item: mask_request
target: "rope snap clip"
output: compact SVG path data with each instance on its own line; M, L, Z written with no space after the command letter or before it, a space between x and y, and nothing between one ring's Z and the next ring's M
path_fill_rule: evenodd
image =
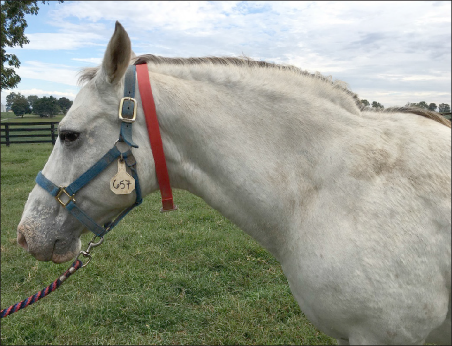
M101 236L99 241L95 243L94 240L98 237L95 235L92 240L88 243L88 247L85 251L81 250L76 259L77 261L79 257L81 255L84 255L82 256L89 259L82 265L82 268L87 266L90 262L92 257L90 253L91 249L100 245L103 243L104 239L103 236L102 238Z

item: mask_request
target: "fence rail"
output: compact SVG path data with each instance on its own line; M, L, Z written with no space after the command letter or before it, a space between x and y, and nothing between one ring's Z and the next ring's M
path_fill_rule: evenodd
M58 135L57 132L57 126L59 122L7 122L5 123L1 123L1 144L6 144L8 147L10 144L31 143L51 143L54 145ZM32 140L24 140L30 138ZM35 133L28 133L33 132Z

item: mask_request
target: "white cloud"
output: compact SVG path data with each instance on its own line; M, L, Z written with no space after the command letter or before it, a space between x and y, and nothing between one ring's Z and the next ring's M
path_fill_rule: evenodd
M78 71L77 68L71 66L58 64L52 64L44 63L36 61L24 61L21 65L17 73L23 78L29 78L36 79L53 82L65 84L72 86L76 86L77 76Z
M156 29L154 28L169 30L184 30L205 27L208 23L213 24L226 17L226 12L231 10L235 4L234 2L173 1L153 2L130 1L124 2L108 1L102 2L70 2L64 6L58 7L52 15L53 18L60 20L60 25L63 25L64 19L68 17L75 17L80 20L92 22L97 22L101 20L106 20L127 22L131 27L140 28L145 31Z
M377 78L386 80L397 81L404 81L402 82L409 81L450 81L451 77L450 74L442 75L421 74L415 75L411 75L391 74L381 74L375 77Z
M93 33L89 34L85 33L32 33L27 35L27 37L30 41L30 43L23 46L23 48L17 46L9 49L15 50L19 49L34 50L72 50L88 46L103 46L103 43L94 43L104 38L101 36Z
M72 60L76 61L87 62L96 65L100 65L102 62L102 58L73 58Z

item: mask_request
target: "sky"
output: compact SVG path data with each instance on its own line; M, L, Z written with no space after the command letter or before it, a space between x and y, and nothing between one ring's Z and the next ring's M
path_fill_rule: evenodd
M27 95L66 97L73 100L80 88L77 84L77 74L82 68L99 65L117 20L123 25L131 38L133 51L137 54L152 54L171 57L230 56L246 55L251 58L281 64L290 64L312 73L317 72L345 82L360 98L378 102L386 107L403 106L410 102L444 103L451 104L451 2L386 1L332 2L278 1L274 2L246 1L181 2L109 1L67 1L60 3L55 1L45 5L40 4L38 16L26 15L28 26L25 31L30 43L22 47L7 48L7 53L15 53L21 62L17 72L23 79L16 88L2 92L1 99L4 105L8 93L12 91Z

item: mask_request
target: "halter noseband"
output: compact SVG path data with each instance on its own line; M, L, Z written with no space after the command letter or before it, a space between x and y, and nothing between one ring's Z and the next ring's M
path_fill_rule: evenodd
M36 177L36 183L48 192L70 213L75 217L88 229L98 237L102 237L112 229L123 218L134 208L142 203L142 198L141 191L136 166L136 161L132 153L131 148L125 152L121 152L116 146L116 142L124 142L131 147L138 148L138 145L133 142L132 137L132 126L136 118L137 102L135 98L136 65L132 65L128 67L125 77L124 96L121 100L119 110L119 117L121 121L121 126L119 138L108 152L98 161L67 187L58 186L45 177L41 170ZM134 204L124 210L112 221L107 223L102 227L76 205L75 194L89 183L109 166L113 162L119 158L124 159L126 166L132 171L132 176L135 180L135 188L136 198ZM143 107L145 112L149 135L153 152L157 175L162 168L157 167L158 162L162 160L161 156L156 158L152 144L155 139L151 138L151 133L149 130L149 117L157 123L157 128L153 131L160 136L153 100L152 93L150 94L153 108L153 114L149 115L145 106L149 107L149 101L145 101L143 90L141 92ZM161 183L158 175L159 184L162 194L162 199L163 207L161 211L174 210L178 208L173 205L171 189L169 186L169 197L164 198ZM140 85L147 82L150 91L149 77L146 65L140 67L139 76L138 81ZM169 184L169 180L165 160L163 156L164 166L164 174ZM162 145L159 151L164 155ZM147 79L144 74L146 71Z

